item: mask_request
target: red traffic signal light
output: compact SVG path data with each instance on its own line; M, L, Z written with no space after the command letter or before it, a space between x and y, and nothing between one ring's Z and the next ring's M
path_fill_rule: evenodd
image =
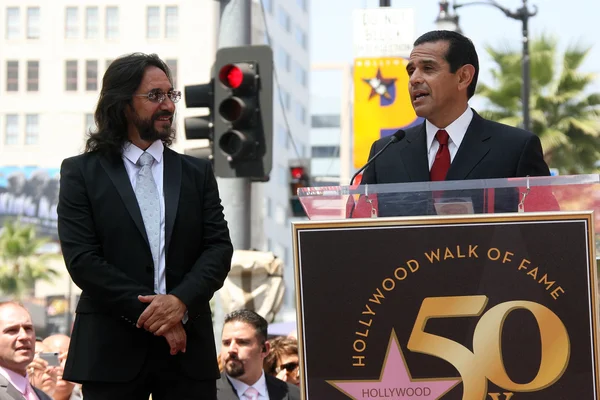
M239 46L218 49L214 69L214 98L213 102L214 118L214 148L215 174L220 177L249 177L261 180L267 180L272 166L273 85L273 58L272 49L268 46Z
M291 167L290 169L291 175L293 179L302 179L302 178L305 173L305 168L303 167Z
M224 86L230 89L238 89L243 87L254 86L256 82L256 72L253 64L249 63L238 63L234 64L228 64L220 68L218 76L219 80Z

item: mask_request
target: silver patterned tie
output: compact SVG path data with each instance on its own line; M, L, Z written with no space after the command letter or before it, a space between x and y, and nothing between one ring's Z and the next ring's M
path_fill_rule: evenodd
M152 172L152 166L154 159L151 154L144 152L138 160L137 164L141 166L136 179L135 193L140 209L148 238L154 263L155 269L158 265L159 244L160 234L160 211L159 196Z

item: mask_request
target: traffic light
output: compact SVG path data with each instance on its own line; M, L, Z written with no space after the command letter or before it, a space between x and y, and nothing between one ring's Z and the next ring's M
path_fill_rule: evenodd
M213 90L214 82L212 79L211 82L206 84L202 84L185 86L184 90L186 107L190 108L199 107L209 108L209 115L203 116L186 117L184 121L185 134L187 140L202 139L209 139L209 146L189 148L184 150L185 154L191 155L197 158L202 158L212 160L213 123L212 121L213 117L210 113L213 107Z
M247 177L262 181L267 181L272 167L273 93L273 55L270 46L246 46L218 49L214 70L214 81L213 130L214 134L213 151L215 174L220 177Z
M303 207L297 194L299 188L310 187L310 179L309 175L308 170L305 166L299 165L294 165L289 167L290 175L290 207L292 216L297 217L305 217L306 215Z

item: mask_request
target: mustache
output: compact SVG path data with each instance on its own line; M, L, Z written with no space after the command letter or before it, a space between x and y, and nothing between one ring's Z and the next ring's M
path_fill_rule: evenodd
M234 361L240 361L237 355L232 355L228 356L225 360L225 362Z
M163 117L168 117L172 118L174 114L170 112L166 111L158 111L153 117L153 119L157 119Z

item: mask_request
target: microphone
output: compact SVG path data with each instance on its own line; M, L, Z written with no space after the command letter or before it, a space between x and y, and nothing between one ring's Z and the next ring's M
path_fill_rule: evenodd
M356 177L370 165L392 144L398 142L404 138L406 134L404 130L399 130L393 134L388 142L384 146L384 147L375 154L372 158L368 160L368 162L353 175L350 181L350 185L351 187Z

